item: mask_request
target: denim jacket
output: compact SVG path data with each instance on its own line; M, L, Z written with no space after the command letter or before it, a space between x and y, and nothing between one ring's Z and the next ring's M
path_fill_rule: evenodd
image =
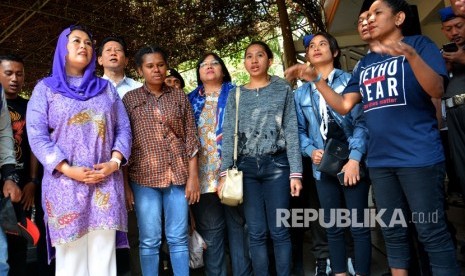
M313 83L308 82L304 84L295 91L295 100L297 115L301 151L303 156L310 157L314 149L324 149L324 142L320 130L320 115L314 113L319 111L319 100L320 94ZM341 115L328 106L328 110L334 118L336 123L342 128L348 140L350 152L349 158L360 162L366 151L366 146L368 135L362 104L358 103L347 115ZM328 75L328 85L336 92L340 94L343 91L352 75L339 69L335 69ZM317 169L316 165L312 164L314 179L320 180L320 173ZM310 99L313 94L313 101ZM313 103L316 107L311 107ZM312 93L309 92L312 88Z

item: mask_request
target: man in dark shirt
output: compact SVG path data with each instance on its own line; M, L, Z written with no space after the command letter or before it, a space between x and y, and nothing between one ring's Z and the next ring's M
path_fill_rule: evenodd
M34 202L36 186L38 182L38 161L31 152L27 136L25 115L28 101L17 94L21 92L24 82L24 66L22 58L12 54L0 56L0 82L4 88L5 95L11 120L11 126L13 131L15 158L16 156L16 172L19 177L19 186L22 190L23 194L20 204L14 204L18 217L24 216L26 211L30 210L35 206ZM10 275L26 275L27 243L26 239L20 236L8 235L9 253Z
M443 56L446 62L451 77L448 85L445 91L443 99L447 122L451 158L455 168L458 182L464 195L465 191L465 172L463 169L465 165L465 125L462 123L465 116L465 28L465 18L455 15L451 7L446 7L440 11L442 26L442 30L447 39L456 44L456 52L449 49L443 49Z
M16 163L14 155L14 145L11 128L10 119L8 112L7 105L5 100L3 88L0 85L0 162L1 174L0 187L1 189L0 198L5 197L10 197L12 202L19 202L21 199L21 191L17 184L19 179L15 173L15 165ZM7 243L6 236L2 228L0 231L0 275L7 275L9 270L9 266L7 262L8 256Z

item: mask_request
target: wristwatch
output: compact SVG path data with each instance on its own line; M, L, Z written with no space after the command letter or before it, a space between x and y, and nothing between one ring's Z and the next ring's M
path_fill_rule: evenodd
M119 171L121 164L121 160L117 159L119 158L114 157L110 159L109 162L113 161L113 162L117 163L117 167Z
M17 173L13 173L9 175L4 178L4 181L9 180L11 180L17 184L20 182L20 179Z

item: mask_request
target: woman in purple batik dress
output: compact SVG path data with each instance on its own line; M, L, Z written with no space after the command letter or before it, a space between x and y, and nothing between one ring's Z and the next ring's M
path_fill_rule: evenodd
M44 167L45 171L42 183L42 203L45 213L49 254L49 260L56 255L56 275L116 275L115 247L127 246L127 216L124 200L123 176L119 166L129 159L131 144L131 132L128 117L122 102L112 85L94 75L95 65L95 55L90 34L83 27L73 26L64 30L59 37L54 56L52 74L39 82L34 89L27 111L27 129L32 150Z

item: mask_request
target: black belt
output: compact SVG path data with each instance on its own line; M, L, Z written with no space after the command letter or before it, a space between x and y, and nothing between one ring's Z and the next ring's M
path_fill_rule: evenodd
M445 100L445 106L448 108L452 108L461 105L465 104L465 94L459 94L461 95L456 95Z

